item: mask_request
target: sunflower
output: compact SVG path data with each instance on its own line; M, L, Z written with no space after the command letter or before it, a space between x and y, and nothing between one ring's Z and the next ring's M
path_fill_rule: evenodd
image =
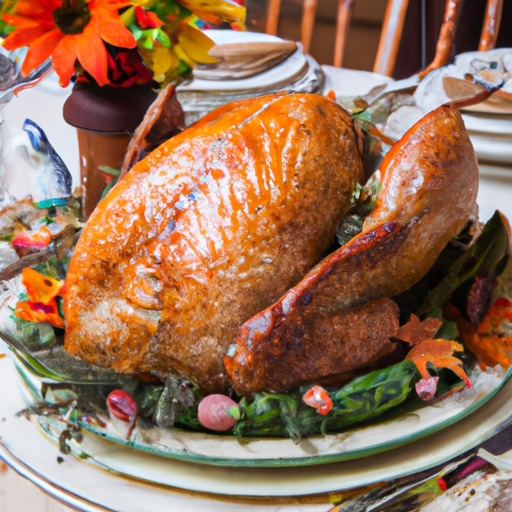
M25 46L30 46L21 70L24 74L28 74L51 56L53 66L58 75L61 86L67 86L75 70L75 62L78 58L81 67L101 86L108 84L108 58L105 43L122 48L133 48L137 45L134 37L120 19L118 10L129 5L130 1L120 0L18 0L14 14L6 14L2 17L6 23L16 27L3 41L3 46L9 51Z

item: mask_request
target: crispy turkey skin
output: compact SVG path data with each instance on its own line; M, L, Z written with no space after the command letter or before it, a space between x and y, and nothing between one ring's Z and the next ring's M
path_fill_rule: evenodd
M355 184L363 180L361 157L349 114L333 102L319 95L286 93L244 100L221 107L164 144L135 166L98 206L84 229L71 261L65 284L66 351L88 362L129 374L182 372L207 392L224 391L230 384L222 361L228 347L236 340L238 329L247 320L276 301L318 263L332 243L336 227L348 209Z
M478 186L478 167L476 157L459 111L449 106L443 106L430 113L412 127L388 153L380 166L382 188L373 211L366 219L361 233L327 257L305 276L303 280L277 302L241 326L236 345L231 347L225 358L226 367L237 392L242 394L264 390L283 391L301 383L362 368L393 348L389 339L398 325L398 308L383 301L401 293L416 283L430 268L447 243L460 232L475 209Z

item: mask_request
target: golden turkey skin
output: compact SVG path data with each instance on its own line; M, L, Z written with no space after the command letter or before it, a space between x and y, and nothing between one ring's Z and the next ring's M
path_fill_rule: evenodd
M71 261L65 284L66 351L90 363L111 368L121 373L166 375L173 371L181 372L209 392L225 390L230 384L222 361L227 348L236 340L239 326L272 304L298 282L323 257L333 240L335 229L347 211L355 184L363 180L361 157L350 116L335 103L319 95L286 93L243 100L221 107L164 144L136 165L99 205L84 228Z

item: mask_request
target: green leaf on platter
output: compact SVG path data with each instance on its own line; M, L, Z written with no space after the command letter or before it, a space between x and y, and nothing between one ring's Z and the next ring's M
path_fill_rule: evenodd
M180 376L169 376L166 381L165 386L158 400L154 416L154 421L158 426L166 428L181 425L197 430L202 430L203 428L199 421L197 412L199 403L203 396L197 386L189 380Z
M409 397L420 377L415 365L410 361L404 361L390 367L375 371L355 379L338 390L332 391L328 393L333 403L333 408L327 415L323 416L302 401L302 397L312 386L296 388L288 393L256 393L252 395L254 401L250 404L245 397L240 403L242 418L234 428L235 435L251 436L278 435L289 435L295 443L305 436L341 430L346 427L367 421L383 414L392 408L402 403Z
M155 415L160 397L164 389L164 385L158 385L146 384L140 386L139 392L135 394L134 398L136 401L141 415L150 421Z
M418 316L427 315L435 309L448 302L461 287L470 283L477 275L484 276L490 273L499 273L503 268L509 248L509 225L500 212L496 211L492 218L487 222L480 235L468 250L453 264L439 284L429 291L425 299L417 311Z
M352 200L353 204L348 211L343 220L336 230L336 238L341 247L362 231L365 218L373 211L382 185L378 178L381 176L375 173L367 182L364 186L357 184L352 194Z
M234 406L227 410L226 413L227 414L236 420L240 420L241 416L240 410L239 407L235 406Z
M433 318L437 318L442 322L441 326L437 332L434 337L436 338L448 340L455 340L459 337L459 332L456 323L451 321L446 320L443 316L441 307L435 307L426 317Z
M35 349L46 347L49 347L57 343L57 340L54 329L49 323L34 323L19 318L13 314L11 318L15 323L20 336L27 345Z
M403 402L408 396L418 378L418 373L414 364L409 361L402 362L355 379L330 397L333 399L333 427L337 428L373 418L381 414L390 408Z

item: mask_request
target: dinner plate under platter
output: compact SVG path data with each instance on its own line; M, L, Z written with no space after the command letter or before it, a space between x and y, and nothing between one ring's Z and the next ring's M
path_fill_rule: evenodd
M512 409L512 381L509 380L495 396L466 418L427 437L383 453L353 460L311 467L307 466L268 468L246 467L213 467L152 454L110 441L84 431L84 439L80 445L72 445L76 455L83 457L84 465L93 465L117 474L156 484L198 492L240 497L291 497L317 495L350 489L411 474L440 464L464 452L490 437L509 416ZM0 395L0 416L6 420L0 422L0 452L28 464L35 459L39 460L38 449L50 445L26 419L15 414L25 406L23 395L28 389L21 385L21 393L15 387L16 371L10 358L0 359L0 389L11 391ZM55 442L55 433L48 422L43 422L44 428L39 428L46 436ZM104 474L98 471L98 479L104 478ZM39 425L36 417L32 416L32 421ZM49 466L56 463L52 460L46 462ZM80 490L80 482L76 482L76 487ZM401 428L399 422L394 428Z

